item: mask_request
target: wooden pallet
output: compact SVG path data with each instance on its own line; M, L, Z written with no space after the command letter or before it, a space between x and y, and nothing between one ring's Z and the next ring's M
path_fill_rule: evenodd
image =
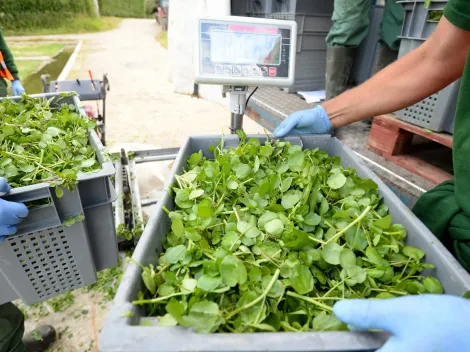
M452 135L443 133L429 132L420 127L411 124L397 119L392 115L382 115L374 118L370 133L367 148L381 156L437 185L447 180L454 179L451 174L412 155L408 154L411 147L412 140L414 135L419 135L427 139L448 147L452 148L453 139Z

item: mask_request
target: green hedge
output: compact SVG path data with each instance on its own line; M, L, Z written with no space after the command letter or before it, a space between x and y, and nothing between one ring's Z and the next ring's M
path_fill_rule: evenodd
M142 18L146 17L146 0L99 0L100 15L104 16L127 17Z
M9 30L21 30L41 28L55 28L61 26L69 19L77 16L92 17L96 16L94 4L94 0L1 0L0 15L0 27Z

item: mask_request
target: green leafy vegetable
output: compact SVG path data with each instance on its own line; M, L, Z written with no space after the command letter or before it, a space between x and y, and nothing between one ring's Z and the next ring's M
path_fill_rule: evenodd
M201 333L225 332L327 331L348 329L332 313L332 306L338 300L352 298L373 298L384 299L411 294L442 293L442 287L436 278L422 276L422 270L434 268L431 264L421 263L425 253L417 248L405 245L406 231L400 224L393 224L386 205L382 204L375 182L359 178L353 169L342 169L339 158L330 156L319 150L303 150L286 142L269 140L263 145L256 139L247 140L241 132L239 147L226 149L221 145L212 148L214 159L206 159L201 152L192 155L183 174L178 176L171 190L177 207L171 212L166 210L171 221L170 229L163 239L163 249L158 262L143 269L142 276L145 288L134 304L144 306L150 316L158 316L160 326L178 326L190 327Z
M5 99L0 102L0 110L2 117L0 121L0 176L5 178L12 187L19 187L38 183L47 182L54 186L62 185L72 191L77 181L77 174L82 173L89 173L102 169L97 161L94 149L88 143L88 131L94 127L94 123L90 120L81 116L75 109L75 105L63 104L57 109L51 108L51 100L39 99L23 95L18 103L10 99ZM63 191L59 186L56 190L56 196L59 198L63 196Z

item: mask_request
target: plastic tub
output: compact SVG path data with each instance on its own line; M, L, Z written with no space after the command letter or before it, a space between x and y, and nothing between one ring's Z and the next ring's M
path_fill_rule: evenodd
M112 203L117 198L109 178L116 173L112 162L105 156L103 147L95 132L90 129L89 136L89 143L96 152L97 159L103 169L93 173L78 175L78 183L72 193L65 189L63 197L57 198L54 190L46 183L16 188L3 198L10 201L23 202L47 199L47 204L31 208L28 217L18 225L18 232L0 244L0 304L19 298L29 304L48 299L66 292L96 282L96 272L119 264ZM59 93L31 95L36 98L55 99L55 106L65 103L73 104L81 115L86 118L80 106L80 100L76 97L61 98ZM80 214L85 214L85 220L68 227L62 224L67 217L75 217ZM8 98L17 101L20 97Z
M132 351L137 352L179 352L200 351L204 352L227 351L315 351L319 352L334 351L372 351L381 347L388 337L386 333L333 332L281 333L212 334L208 335L199 334L181 327L157 327L157 319L146 317L142 308L132 305L142 287L140 266L130 263L126 270L101 334L100 343L100 352ZM395 222L403 224L408 232L407 244L421 248L426 252L426 261L435 264L436 268L427 272L440 280L448 294L461 295L470 289L470 276L448 251L381 180L360 161L350 149L344 146L335 138L328 136L311 136L287 138L294 143L302 143L304 148L318 148L341 158L342 166L356 169L359 176L372 179L378 184L380 192L389 208ZM134 260L144 265L155 264L162 249L161 242L171 225L168 217L161 209L161 205L173 209L173 201L167 193L155 209L133 255ZM182 172L187 160L192 153L202 150L206 157L212 157L207 148L220 142L220 136L209 137L190 137L181 149L172 169L168 186L175 181L174 175ZM225 146L235 145L239 142L236 135L225 136ZM138 326L142 321L151 322L154 326ZM262 143L267 137L256 136Z

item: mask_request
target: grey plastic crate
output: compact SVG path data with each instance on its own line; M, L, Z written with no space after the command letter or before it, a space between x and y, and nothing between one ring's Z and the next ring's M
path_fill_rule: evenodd
M404 7L404 19L402 29L401 36L406 38L423 39L427 39L434 31L437 27L438 21L432 20L431 21L430 16L433 11L443 11L443 10L448 0L433 0L426 9L424 5L425 0L407 0L403 1L397 1Z
M306 91L325 90L326 56L326 47L325 50L320 50L302 51L296 54L296 67L294 84L287 88L283 88L284 92L293 93L300 91Z
M103 204L90 207L84 209L87 231L89 235L89 240L93 256L96 271L99 271L118 265L118 255L116 231L112 203L116 199L115 194L109 198L109 201Z
M335 351L374 351L382 345L389 336L384 333L334 332L282 333L212 334L197 334L191 330L180 327L157 327L157 318L147 318L142 307L132 305L142 287L140 266L130 262L127 268L102 331L99 345L101 352L118 352L123 351L146 352L179 352L200 351L204 352L227 351L314 351L318 352ZM435 264L436 268L427 272L440 280L448 294L461 295L470 289L470 276L465 270L439 241L412 213L386 185L358 159L352 151L330 136L309 136L288 138L295 143L302 143L304 148L319 148L335 156L339 156L343 167L356 169L359 176L372 179L378 184L380 193L389 208L395 222L403 224L408 232L407 244L421 248L426 252L426 261ZM162 211L161 205L173 209L172 199L167 193L155 209L133 254L134 260L145 265L157 263L159 254L162 249L162 239L171 226L168 216ZM207 158L213 156L207 152L209 146L217 144L220 140L220 136L190 137L182 148L174 164L167 187L175 181L174 175L182 172L186 161L192 153L202 150ZM236 135L225 136L226 145L235 145L239 142ZM154 326L138 326L143 320L152 322ZM254 137L264 142L267 138L259 135ZM129 312L133 313L131 318Z
M298 13L294 14L290 13L273 13L268 15L269 18L283 20L296 21L297 25L297 33L298 35L310 33L317 34L322 34L327 35L332 25L331 15L332 15L333 8L331 6L331 11L324 13L313 14L305 13Z
M268 18L284 20L295 20L297 24L297 29L296 66L294 84L289 87L283 88L284 92L293 93L300 91L306 91L321 90L325 89L326 59L326 52L327 48L326 41L326 37L332 25L331 17L333 9L333 1L330 6L324 6L322 10L315 14L301 13L291 14L293 13L275 13L267 15Z
M28 234L10 236L0 246L0 256L2 260L0 271L10 286L6 285L4 294L4 287L1 287L0 303L8 302L13 298L21 298L25 304L32 304L96 282L96 271L88 240L88 236L84 221L80 221L69 227L61 226ZM15 297L11 294L15 292Z
M460 88L461 80L459 79L442 90L409 107L394 113L399 119L436 132L445 132L453 134L454 123L457 104ZM401 57L415 49L424 43L424 39L401 38L399 57Z
M278 12L301 13L314 13L318 14L325 13L331 13L333 6L333 0L231 0L231 15L238 15L246 13L262 13L269 14Z
M113 164L105 156L102 144L94 131L89 131L89 143L96 152L97 160L103 168L97 172L78 175L78 183L72 193L65 189L63 197L57 198L54 190L46 183L16 188L3 198L10 201L23 202L44 199L50 200L48 204L31 208L28 217L18 225L18 232L0 245L0 304L19 297L29 304L52 297L96 281L96 272L118 264L118 254L112 205L116 195L109 179L115 173ZM19 260L6 259L12 252L21 252L21 248L13 248L18 238L23 243L32 242L24 246L33 247L35 252L26 253L35 270L45 270L49 285L59 281L60 285L49 290L44 292L42 282L37 289L23 277L32 269ZM55 257L60 259L61 270L72 272L77 269L81 279L63 282L60 277L61 273L53 270ZM85 220L71 227L61 226L66 217L75 216L84 212ZM74 104L85 118L77 97L69 97L56 102L56 104L65 103ZM58 99L59 95L53 94L32 95L38 98ZM56 243L58 237L49 238L60 232L60 238L70 244ZM41 237L41 242L35 243L32 238ZM66 260L71 254L75 261ZM47 248L46 253L40 253ZM52 241L50 246L47 241ZM73 235L73 239L67 238ZM16 100L20 98L10 98Z
M62 222L66 217L75 216L86 207L106 203L110 193L109 186L109 177L115 174L114 166L110 160L104 155L104 148L94 130L89 130L89 142L91 146L96 152L97 159L102 169L96 172L78 175L78 186L74 192L64 191L64 196L61 198L56 198L54 189L50 189L47 183L15 188L4 199L11 201L23 202L44 199L51 201L48 205L31 209L30 215L18 226L18 234L42 230L48 228L60 226ZM84 118L88 118L84 115L78 97L70 97L62 98L58 93L47 93L30 96L43 99L53 99L52 106L60 106L61 103L73 104ZM3 98L4 99L10 99L14 101L19 101L21 97ZM80 199L83 198L83 205Z

